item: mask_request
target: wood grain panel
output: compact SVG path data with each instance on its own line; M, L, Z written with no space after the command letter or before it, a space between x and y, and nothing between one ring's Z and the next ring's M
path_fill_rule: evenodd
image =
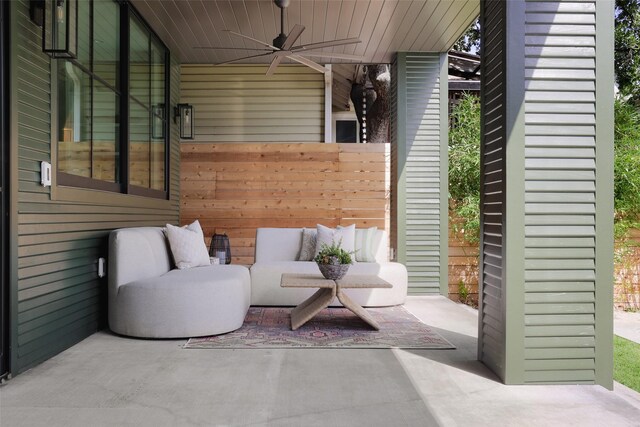
M388 145L374 144L273 143L269 144L249 143L240 144L208 143L182 143L181 148L181 221L184 225L198 218L203 228L208 244L214 232L226 232L230 238L234 263L253 264L256 227L314 227L319 223L331 226L355 224L359 227L375 226L385 229L388 213Z

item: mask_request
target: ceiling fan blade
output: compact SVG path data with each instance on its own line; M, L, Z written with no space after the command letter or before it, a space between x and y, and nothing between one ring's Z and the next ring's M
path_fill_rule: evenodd
M234 50L255 51L267 51L271 52L272 50L273 49L261 48L242 48L222 47L218 47L198 46L194 46L193 49L222 50Z
M305 29L304 25L296 24L290 32L284 42L282 50L289 50L298 39L302 33Z
M309 67L319 72L324 73L328 70L323 66L311 60L295 54L293 54L286 56L289 58L293 60Z
M321 42L298 46L291 49L292 51L297 52L322 48L338 46L350 44L361 43L361 40L354 38L350 38L348 39L343 39Z
M280 50L280 49L263 41L244 35L230 30L224 30L224 31L237 36L253 41L271 49L276 51Z
M266 73L266 76L270 76L274 74L278 66L284 57L285 56L280 55L276 55L273 59Z
M248 56L235 59L218 63L214 64L215 66L220 65L222 65L236 62L248 59L262 57L266 56L273 55L273 52L270 52L266 53L255 55Z
M363 56L346 54L335 53L327 52L315 52L297 51L294 53L301 56L322 57L340 59L359 61L364 60Z

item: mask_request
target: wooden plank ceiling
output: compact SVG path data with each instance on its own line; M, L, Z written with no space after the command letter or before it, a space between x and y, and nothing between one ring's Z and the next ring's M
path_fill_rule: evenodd
M390 63L395 52L402 51L423 52L446 52L470 24L479 15L479 0L291 0L290 6L285 9L285 34L296 24L303 24L306 28L296 45L346 38L357 37L362 43L331 48L327 52L361 55L363 60L351 63ZM241 49L254 49L262 46L224 31L229 30L271 43L280 31L280 10L269 0L132 0L133 4L182 63L207 64L222 62L261 52ZM313 58L322 63L347 63L351 61L323 58ZM197 49L206 46L235 48L227 50ZM268 62L269 58L246 61L250 63Z

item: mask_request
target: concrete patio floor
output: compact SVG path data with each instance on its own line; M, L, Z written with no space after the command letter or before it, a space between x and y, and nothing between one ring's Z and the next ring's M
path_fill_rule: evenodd
M640 400L637 394L617 389L612 392L598 386L504 386L476 358L477 315L474 310L440 297L409 297L406 307L457 346L457 350L363 350L359 349L223 350L185 350L180 347L186 340L137 340L118 337L106 332L96 333L71 349L0 386L0 423L1 427L22 426L180 426L203 425L332 426L567 426L637 426L640 419Z

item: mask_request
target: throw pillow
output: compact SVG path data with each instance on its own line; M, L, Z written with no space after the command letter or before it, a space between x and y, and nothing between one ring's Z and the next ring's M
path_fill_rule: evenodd
M365 229L356 229L355 234L355 249L356 251L355 256L357 261L362 262L375 262L374 239L377 231L377 227L372 227Z
M209 255L204 240L204 235L198 220L196 220L185 228L174 226L170 224L166 224L166 234L177 269L185 269L193 267L210 265Z
M312 261L315 255L316 246L316 242L317 230L311 229L303 228L302 233L302 239L301 248L297 260L300 261Z
M337 229L342 231L342 243L341 245L343 249L353 255L355 251L355 243L356 239L355 238L356 226L357 225L353 224L346 227L338 226ZM352 256L352 260L356 261L356 257Z
M318 224L317 228L316 247L314 257L319 253L324 243L325 245L339 244L346 251L350 253L354 253L355 239L355 224L347 227L339 227L336 229L331 228Z

